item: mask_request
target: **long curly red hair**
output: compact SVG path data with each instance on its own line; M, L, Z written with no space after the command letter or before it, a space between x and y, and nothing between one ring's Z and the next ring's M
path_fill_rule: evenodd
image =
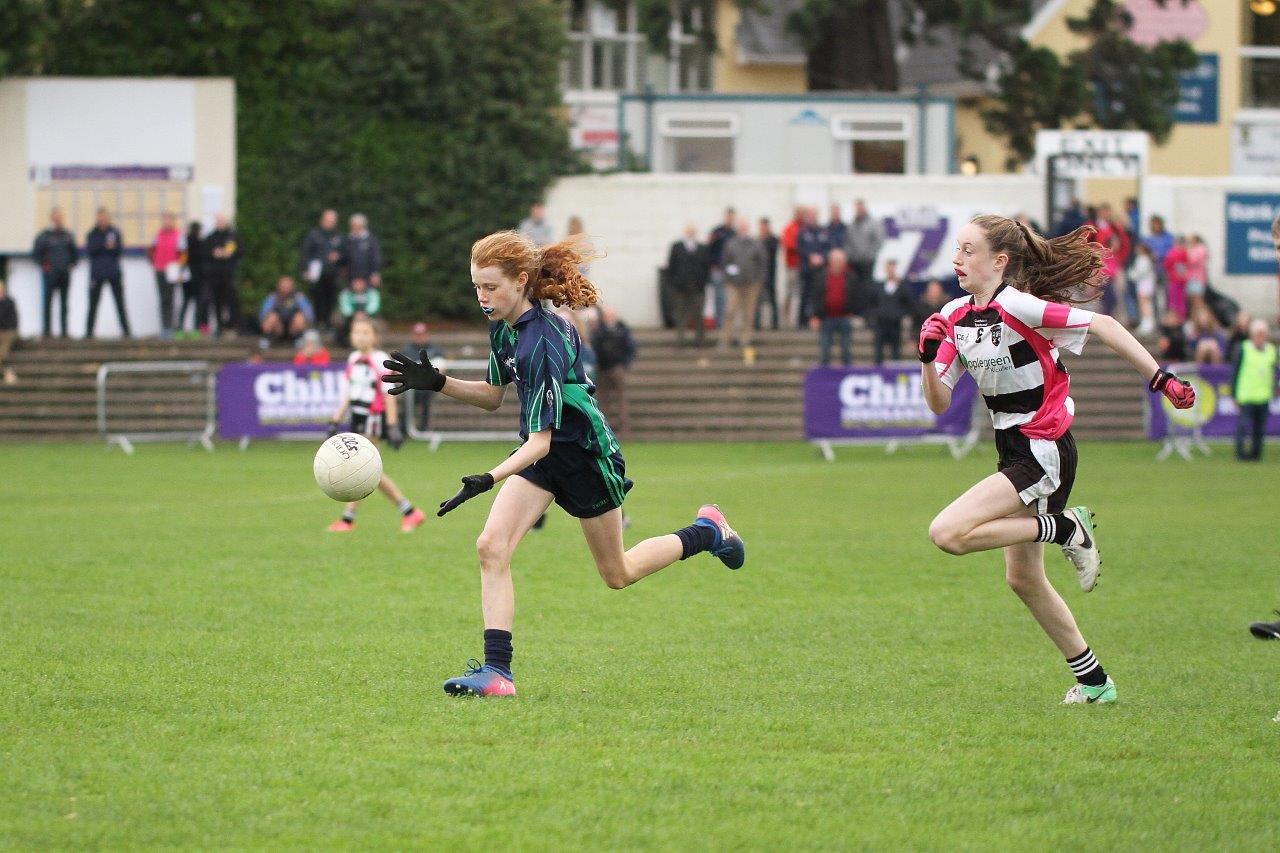
M508 230L491 234L475 242L471 251L471 264L478 268L498 266L508 278L516 279L521 272L528 273L530 299L548 299L557 307L583 308L599 302L599 294L592 282L582 274L580 267L599 257L582 235L575 235L553 244L540 248L531 240L517 232Z

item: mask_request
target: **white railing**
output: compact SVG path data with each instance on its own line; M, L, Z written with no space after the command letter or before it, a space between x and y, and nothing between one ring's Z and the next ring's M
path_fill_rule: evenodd
M128 454L134 454L134 443L145 442L186 441L192 445L199 444L209 451L213 450L212 437L216 428L215 371L208 361L132 361L128 362L108 362L101 365L96 374L98 432L109 446L117 444ZM202 386L204 393L204 426L199 429L167 429L164 421L173 419L173 412L160 411L153 414L156 429L136 429L137 422L148 420L146 413L135 410L124 412L136 426L126 429L112 429L112 416L109 393L109 381L112 376L122 374L136 376L157 376L179 374L189 377L189 384Z
M517 433L513 429L499 430L446 430L432 429L420 430L416 428L416 399L410 399L406 406L406 412L400 417L406 428L406 435L416 440L427 442L431 451L437 450L443 441L482 442L513 442L519 439ZM441 369L449 371L451 376L453 371L488 371L488 359L440 359L438 365ZM430 405L434 408L447 399L441 394L434 394ZM409 392L412 397L420 393L432 393L415 391Z

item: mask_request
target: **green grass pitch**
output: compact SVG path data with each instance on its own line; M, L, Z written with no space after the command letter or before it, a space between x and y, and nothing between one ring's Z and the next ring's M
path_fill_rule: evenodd
M1083 444L1075 499L1097 509L1105 569L1098 591L1084 596L1061 555L1049 552L1049 571L1121 692L1117 707L1060 707L1070 671L1003 582L999 554L948 557L930 546L925 531L933 513L994 465L990 443L958 463L937 448L843 450L831 465L805 445L630 445L632 541L686 524L701 501L717 499L748 542L748 565L734 574L702 555L617 593L599 581L575 522L557 510L517 553L516 700L456 700L439 687L481 649L475 546L489 495L404 536L386 499L369 498L350 537L323 532L339 509L313 486L310 445L221 446L214 455L172 446L143 446L132 459L99 446L5 446L0 504L0 846L26 848L238 847L696 848L928 848L1275 849L1280 843L1280 644L1253 640L1245 627L1280 604L1280 453L1253 467L1236 464L1225 447L1205 461L1153 463L1153 446ZM506 447L448 445L385 453L388 472L427 510L454 492L460 475L490 468Z

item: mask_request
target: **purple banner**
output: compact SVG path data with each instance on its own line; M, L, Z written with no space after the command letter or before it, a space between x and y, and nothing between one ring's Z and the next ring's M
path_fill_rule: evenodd
M1174 365L1166 367L1194 385L1197 398L1196 405L1189 410L1176 410L1161 394L1148 395L1148 438L1163 439L1173 430L1185 435L1199 425L1202 437L1234 438L1238 416L1238 408L1232 396L1233 368L1228 365ZM1280 436L1280 397L1271 401L1265 431L1268 436Z
M297 366L287 363L263 363L259 364L227 364L220 369L217 378L217 404L219 433L223 438L272 437L287 433L313 432L322 437L342 398L345 366L341 364L322 366Z
M951 407L941 415L933 415L923 397L919 366L839 368L819 367L811 369L805 377L804 412L805 435L807 439L883 438L892 439L937 435L964 436L969 430L977 386L966 373L954 389Z

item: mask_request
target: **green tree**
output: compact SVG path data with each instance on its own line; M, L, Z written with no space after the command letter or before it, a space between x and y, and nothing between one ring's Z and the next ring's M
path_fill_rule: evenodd
M492 4L455 0L422 3L399 0L121 0L9 0L16 12L0 18L0 75L232 76L237 90L238 225L246 248L244 278L251 283L246 301L262 296L278 275L296 270L301 239L323 207L365 212L382 242L389 264L384 272L385 312L392 317L421 316L425 311L467 317L472 301L466 264L470 243L482 234L514 224L557 175L575 167L559 108L558 71L565 40L561 6L554 0L512 0Z

